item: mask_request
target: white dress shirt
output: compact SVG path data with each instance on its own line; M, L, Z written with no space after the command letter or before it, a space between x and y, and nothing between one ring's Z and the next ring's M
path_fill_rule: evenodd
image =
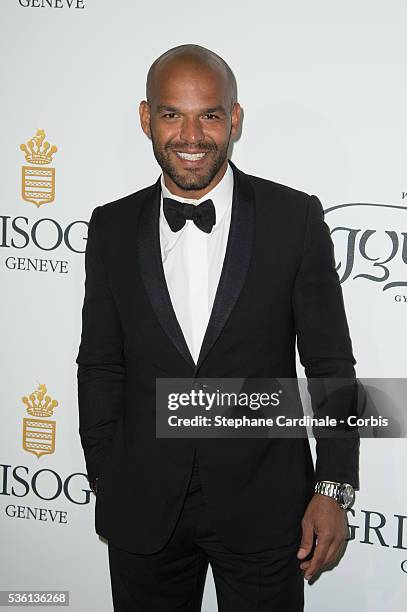
M161 254L166 281L175 313L194 361L197 362L202 342L208 323L214 300L223 264L230 225L233 190L233 172L229 163L227 169L219 184L200 199L190 199L173 195L165 185L163 175L161 175L161 202L159 223ZM195 205L207 199L212 199L216 214L216 222L209 234L196 227L192 220L187 220L183 228L177 232L173 232L169 226L163 212L163 197L168 197Z

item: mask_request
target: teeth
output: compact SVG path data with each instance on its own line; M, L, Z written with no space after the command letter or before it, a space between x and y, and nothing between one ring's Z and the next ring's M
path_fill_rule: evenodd
M206 153L193 153L195 154L177 152L177 155L183 159L193 161L201 159L205 156Z

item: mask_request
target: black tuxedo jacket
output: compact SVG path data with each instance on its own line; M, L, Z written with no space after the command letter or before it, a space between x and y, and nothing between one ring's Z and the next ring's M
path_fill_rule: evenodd
M155 377L238 377L261 378L296 377L295 342L307 377L332 377L355 378L354 360L341 289L335 267L332 239L318 198L274 182L245 174L230 162L234 173L234 185L231 223L224 263L211 315L197 364L193 360L172 307L161 260L159 236L160 181L125 198L94 208L89 222L85 264L86 273L81 340L77 358L78 372L79 430L89 480L99 477L95 513L96 532L130 552L153 553L166 545L177 519L186 493L195 451L199 462L203 491L216 533L229 550L248 553L288 544L301 537L301 520L317 479L348 482L358 487L359 438L317 440L317 462L314 470L308 439L268 439L264 438L196 439L157 438L155 432Z

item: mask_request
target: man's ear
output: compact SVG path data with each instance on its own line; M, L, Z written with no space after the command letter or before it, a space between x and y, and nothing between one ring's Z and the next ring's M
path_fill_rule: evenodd
M233 105L231 116L231 134L232 136L236 136L239 132L241 119L241 108L240 104L236 102Z
M146 100L140 101L139 109L140 123L143 131L147 136L147 137L151 139L150 118L150 108L149 104Z

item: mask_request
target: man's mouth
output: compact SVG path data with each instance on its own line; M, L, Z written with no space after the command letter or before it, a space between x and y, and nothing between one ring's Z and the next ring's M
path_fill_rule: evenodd
M188 153L176 151L177 156L184 160L191 161L197 161L202 159L206 156L207 152L195 153Z

